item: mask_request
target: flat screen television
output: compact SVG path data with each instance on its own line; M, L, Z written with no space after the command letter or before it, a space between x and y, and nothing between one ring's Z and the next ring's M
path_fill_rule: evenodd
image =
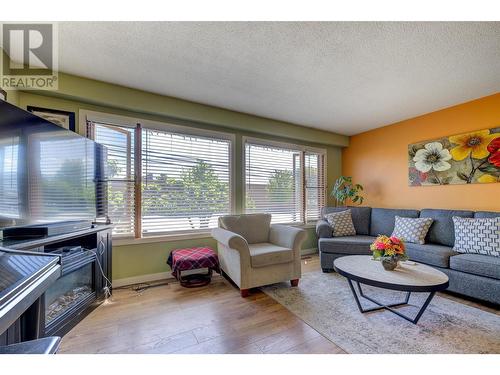
M94 220L107 214L106 190L106 160L107 152L105 147L4 101L0 101L0 230L10 227L78 220Z

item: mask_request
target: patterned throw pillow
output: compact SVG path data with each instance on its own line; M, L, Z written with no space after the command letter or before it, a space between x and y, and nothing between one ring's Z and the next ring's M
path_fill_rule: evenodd
M338 212L330 213L324 216L328 222L332 227L334 237L349 236L356 235L356 233L352 219L351 212L348 208L347 210Z
M453 250L462 253L471 253L500 257L500 217L492 218L465 218L453 216L455 236L455 242Z
M426 235L433 221L433 218L409 218L405 217L395 216L395 226L392 235L393 236L403 239L406 242L420 244L424 244Z

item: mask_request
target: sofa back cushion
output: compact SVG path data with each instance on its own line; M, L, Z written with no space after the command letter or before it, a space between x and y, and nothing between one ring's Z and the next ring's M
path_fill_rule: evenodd
M241 215L230 215L219 217L219 227L238 234L245 238L249 244L269 242L271 215L269 214L245 214Z
M493 218L500 217L500 212L481 211L477 211L474 215L474 218Z
M371 207L348 206L347 208L351 210L351 215L352 219L357 235L368 235L369 233L370 223ZM322 216L324 219L326 214L336 212L345 211L347 207L324 207L322 210Z
M428 232L426 239L426 243L428 242L453 247L455 242L454 227L452 216L457 216L467 218L471 218L475 215L473 211L455 210L433 209L423 209L420 213L420 217L428 217L433 219L433 223Z
M390 236L393 232L395 225L395 216L414 218L419 217L419 210L399 209L372 208L371 212L370 231L371 236L385 235Z

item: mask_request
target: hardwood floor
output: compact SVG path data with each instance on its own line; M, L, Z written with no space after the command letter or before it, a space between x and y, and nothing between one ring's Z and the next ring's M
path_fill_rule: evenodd
M260 291L252 291L249 298L241 298L238 290L222 277L216 275L210 284L204 287L189 289L181 287L178 282L169 279L167 284L146 289L140 293L129 288L115 290L111 302L100 306L88 316L63 338L59 353L344 353L342 349L328 340L272 299ZM303 272L319 268L318 256L308 259L303 259Z
M204 287L190 289L181 287L175 280L167 280L154 287L148 288L138 292L130 288L115 290L111 302L101 305L88 316L63 338L59 353L258 353L345 353L339 346L325 338L316 331L261 291L252 291L249 298L241 298L238 290L222 277L216 275L210 284ZM303 273L319 269L319 256L312 256L302 259ZM446 294L439 294L444 297L460 301L487 311L498 312L490 308Z

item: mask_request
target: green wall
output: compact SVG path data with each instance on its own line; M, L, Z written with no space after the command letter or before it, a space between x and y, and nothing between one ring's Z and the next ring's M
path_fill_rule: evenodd
M233 133L236 140L236 167L242 163L242 136L251 136L324 148L327 150L327 182L330 187L341 172L341 148L348 145L348 137L328 132L213 107L164 96L153 94L116 85L60 73L59 90L56 92L19 92L15 103L25 110L28 105L74 112L78 123L79 110L89 110L162 122L166 122L206 129L223 131ZM154 242L145 242L137 241L133 244L113 246L113 279L119 279L168 271L169 269L165 262L171 250L181 247L209 245L215 247L215 242L210 238ZM242 212L242 168L236 168L235 192L236 196L236 212ZM313 228L307 228L308 237L302 249L316 248L316 239Z
M7 102L8 102L15 105L19 105L19 92L16 90L8 90L7 93Z
M216 241L211 238L204 238L200 239L195 239L164 242L146 243L133 245L113 246L113 280L145 274L151 274L164 272L171 269L165 263L171 251L178 248L193 247L210 246L216 250ZM311 249L317 247L317 240L314 228L307 228L308 237L303 246L303 249Z

